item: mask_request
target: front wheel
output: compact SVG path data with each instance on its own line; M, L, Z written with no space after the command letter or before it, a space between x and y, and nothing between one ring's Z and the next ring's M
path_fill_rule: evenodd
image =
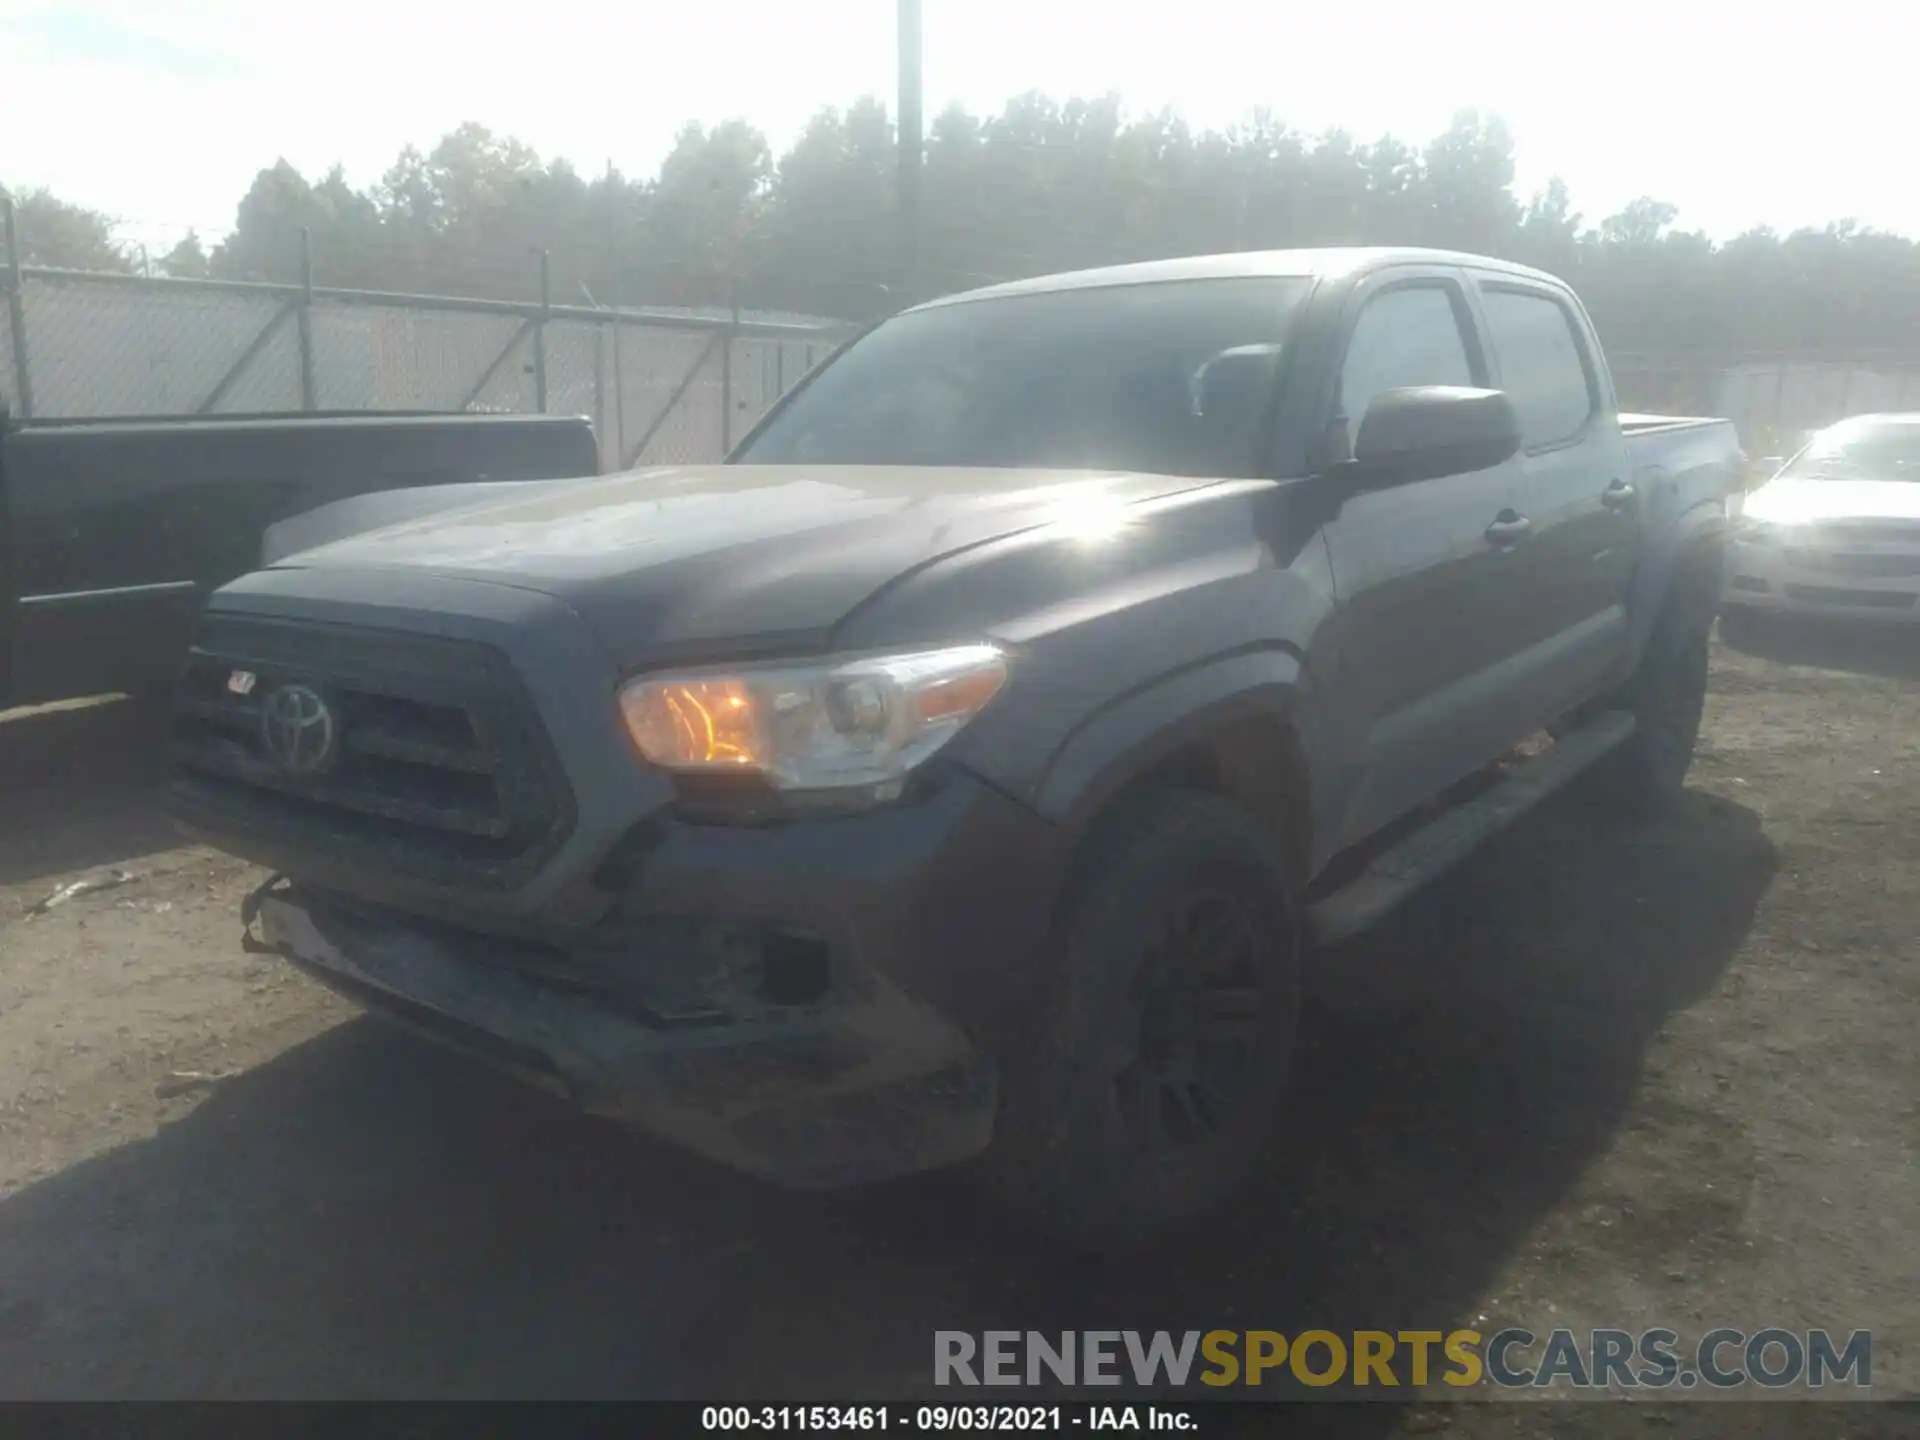
M1270 839L1249 815L1217 796L1169 790L1140 797L1109 818L1086 843L1029 1033L1003 1066L1003 1101L997 1133L977 1172L993 1192L1061 1239L1094 1249L1129 1244L1218 1206L1246 1172L1264 1143L1285 1086L1295 1042L1299 978L1297 924L1285 868Z

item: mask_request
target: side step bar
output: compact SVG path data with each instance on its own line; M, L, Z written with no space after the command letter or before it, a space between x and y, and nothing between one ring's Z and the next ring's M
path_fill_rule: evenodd
M1406 898L1457 863L1498 831L1557 791L1631 737L1636 725L1635 717L1625 710L1610 710L1556 741L1550 750L1524 764L1479 795L1448 810L1383 851L1353 880L1305 909L1306 936L1315 944L1328 944L1351 937L1371 927Z

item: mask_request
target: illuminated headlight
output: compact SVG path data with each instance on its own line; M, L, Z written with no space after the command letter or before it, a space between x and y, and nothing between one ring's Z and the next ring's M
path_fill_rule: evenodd
M899 795L907 773L937 752L995 697L1007 679L1005 658L994 646L970 645L930 651L826 659L816 663L730 666L638 677L621 688L619 699L627 728L644 758L663 769L682 774L749 774L785 792L867 792L858 798L881 802Z

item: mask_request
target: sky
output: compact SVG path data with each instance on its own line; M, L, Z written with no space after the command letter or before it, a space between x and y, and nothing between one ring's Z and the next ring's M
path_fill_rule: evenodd
M1198 127L1227 126L1261 105L1299 131L1343 127L1363 141L1388 133L1423 144L1465 106L1500 115L1514 132L1522 198L1558 174L1590 223L1644 194L1677 204L1682 224L1724 239L1761 223L1783 230L1841 219L1920 236L1910 88L1920 27L1910 1L1648 0L1274 0L1251 4L1222 0L924 0L924 73L928 116L952 101L985 112L1030 89L1061 97L1115 92L1135 112L1171 106ZM218 239L256 171L283 157L314 179L338 161L356 185L373 183L407 142L423 148L469 119L595 173L611 162L629 174L651 174L681 123L743 117L764 129L778 150L819 107L895 92L894 0L461 0L206 0L132 4L118 0L0 0L0 181L41 187L119 218L122 239L163 248L191 227Z

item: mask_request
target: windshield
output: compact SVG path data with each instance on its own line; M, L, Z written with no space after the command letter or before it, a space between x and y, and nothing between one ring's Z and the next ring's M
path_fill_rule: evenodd
M1253 473L1260 436L1271 411L1278 360L1308 280L1260 277L1111 286L972 301L908 312L877 327L819 373L735 458L742 463L817 463L1110 469L1197 476L1243 476Z
M1780 473L1785 478L1848 480L1920 481L1920 423L1894 421L1854 422L1834 426L1815 437L1811 444Z

